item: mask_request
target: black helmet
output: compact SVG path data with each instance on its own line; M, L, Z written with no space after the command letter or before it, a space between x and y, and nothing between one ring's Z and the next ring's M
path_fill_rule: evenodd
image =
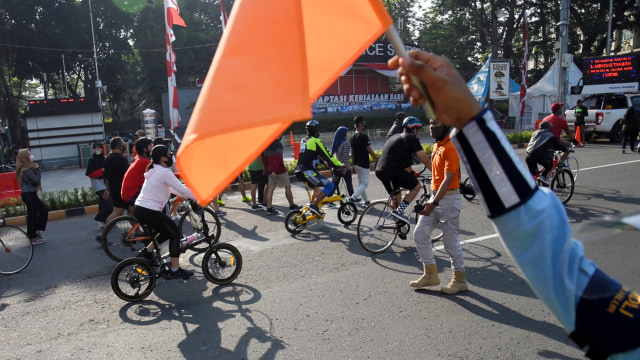
M162 157L166 156L169 150L167 146L163 145L157 145L152 148L151 155L152 162L155 164L159 164L161 160Z
M417 117L413 116L409 116L404 119L403 124L402 124L404 129L408 131L412 129L417 128L419 129L423 127L422 122Z
M314 119L310 120L306 123L306 131L309 136L317 136L319 133L319 122L316 120L312 120Z

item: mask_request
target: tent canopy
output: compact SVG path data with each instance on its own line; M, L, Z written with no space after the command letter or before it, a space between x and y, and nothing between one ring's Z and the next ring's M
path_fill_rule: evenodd
M556 61L540 80L534 85L527 89L527 98L525 104L525 112L523 117L516 123L521 125L521 128L532 128L536 120L551 112L550 108L553 103L557 101L558 77L558 62ZM520 97L519 90L509 93L509 115L520 119ZM582 71L572 62L568 71L569 87L577 85L582 76ZM575 105L576 101L581 98L581 95L567 95L565 109L570 108Z

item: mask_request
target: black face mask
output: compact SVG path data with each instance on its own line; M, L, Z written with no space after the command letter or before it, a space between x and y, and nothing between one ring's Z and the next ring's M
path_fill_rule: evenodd
M167 157L167 164L166 162L167 167L171 167L173 164L173 158L171 157Z
M435 141L438 142L445 138L448 133L446 130L448 130L448 127L444 125L440 125L436 126L431 126L430 128L431 134Z

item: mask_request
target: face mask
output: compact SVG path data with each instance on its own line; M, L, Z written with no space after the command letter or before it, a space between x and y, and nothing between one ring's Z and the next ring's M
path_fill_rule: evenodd
M102 154L102 151L100 150L95 150L94 154L99 156L100 155Z
M430 127L430 131L432 136L436 141L440 141L444 136L445 125L439 125L437 126L432 126Z
M33 155L30 155L29 158L30 162L34 162L35 158Z
M167 159L167 164L166 162L167 167L171 167L173 164L173 159L174 158L170 157L168 158Z

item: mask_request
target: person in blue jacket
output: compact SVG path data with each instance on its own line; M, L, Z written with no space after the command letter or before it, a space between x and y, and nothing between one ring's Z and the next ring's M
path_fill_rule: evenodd
M405 93L410 97L413 105L422 105L427 99L410 81L410 75L424 83L434 106L435 114L441 122L454 127L451 138L471 178L488 217L492 220L503 242L535 293L558 319L573 341L586 351L586 356L593 359L640 359L640 296L601 271L594 262L586 258L582 243L572 238L571 228L564 206L548 188L539 188L525 165L519 158L488 110L481 108L468 89L465 82L450 62L434 54L413 50L407 58L392 57L387 64L398 71ZM628 226L640 227L640 214L623 218Z

